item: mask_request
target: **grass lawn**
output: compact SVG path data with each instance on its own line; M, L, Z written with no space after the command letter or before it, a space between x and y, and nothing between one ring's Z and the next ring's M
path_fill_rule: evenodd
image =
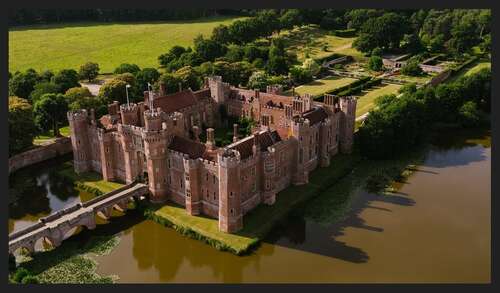
M315 97L322 96L324 93L349 84L357 80L353 78L345 77L332 76L322 79L316 80L312 82L295 88L295 93L302 95L306 93L313 95ZM293 91L289 90L285 94L291 95Z
M357 156L341 155L337 155L332 161L329 167L325 168L319 168L312 172L310 179L310 183L299 186L290 186L277 195L275 204L270 206L262 204L244 216L243 222L244 228L234 235L218 231L218 221L204 216L192 216L188 215L183 207L178 207L172 204L164 205L153 213L158 217L166 219L178 227L192 230L197 234L209 239L217 241L230 248L233 253L240 254L244 253L265 237L265 236L277 222L284 218L289 212L299 204L312 197L319 194L323 190L334 184L338 180L350 172L358 158Z
M351 48L351 44L355 39L355 37L347 38L335 36L328 31L321 29L317 26L313 25L305 25L307 26L295 27L294 29L281 32L279 36L284 38L286 42L286 45L289 51L296 53L299 61L304 61L306 52L307 52L311 58L320 58L325 57L334 53L346 54L346 52L352 53L348 55L357 55L362 54L356 50Z
M229 17L213 17L188 21L179 21L144 23L83 23L59 25L47 25L18 27L9 30L9 71L24 70L32 68L38 71L47 69L56 70L68 68L78 69L80 65L88 61L98 62L101 72L112 72L120 63L134 63L142 67L158 67L157 57L166 52L174 45L191 46L194 38L199 34L207 36L211 34L212 29L220 24L229 24L239 18Z
M74 169L72 162L67 162L61 170L58 170L58 174L59 174L71 180L80 188L85 190L94 192L94 191L98 190L97 194L98 193L102 194L107 193L125 185L120 183L115 182L111 182L103 180L101 175L95 172L89 172L81 174L75 174Z
M356 111L356 118L368 112L373 108L375 99L380 96L384 95L393 94L397 94L397 91L403 86L395 84L383 84L379 86L374 87L366 91L363 91L362 95L358 96Z
M478 62L480 63L476 63L472 68L470 68L465 72L465 76L468 76L473 74L476 73L482 69L486 68L490 68L491 70L491 62Z
M48 142L54 139L55 138L52 130L49 130L49 131L43 134L41 134L34 139L33 144L38 145L40 145ZM69 126L64 126L59 129L61 135L66 137L70 136L70 130Z

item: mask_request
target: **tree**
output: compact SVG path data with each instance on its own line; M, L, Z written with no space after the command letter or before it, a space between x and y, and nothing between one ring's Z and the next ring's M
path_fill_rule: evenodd
M166 68L169 64L177 59L183 54L188 51L184 48L184 47L176 45L175 45L166 53L159 56L158 59L161 67L165 67Z
M83 109L87 109L85 110L90 111L90 109L94 109L95 111L96 118L98 119L102 116L106 114L107 110L107 104L103 99L99 97L89 96L84 96L74 100L69 104L68 108L73 111L76 110Z
M308 58L303 62L302 67L306 70L313 76L315 76L320 72L321 68L319 64L313 59L312 58Z
M290 68L289 72L289 76L292 81L295 85L302 84L304 84L312 81L313 79L312 75L309 70L307 70L304 68L300 66L294 66Z
M80 66L79 73L80 78L85 79L87 79L89 83L90 82L96 78L98 76L99 72L99 65L96 63L92 62L88 62Z
M418 53L424 50L424 48L420 39L417 34L405 34L401 42L401 49L405 50L407 52L414 54Z
M259 71L255 71L250 77L248 83L248 88L254 89L265 90L267 86L268 84L269 86L268 80L268 76L265 72Z
M290 29L294 27L296 25L301 25L302 23L302 16L300 10L296 9L288 9L285 13L281 15L279 19L280 25L282 29Z
M153 84L157 82L160 76L160 73L154 68L145 68L136 73L136 87L140 95L143 91L147 90L147 85L148 83Z
M121 80L132 86L132 87L135 86L136 82L136 80L135 76L131 73L125 72L127 73L120 74L115 76L115 79Z
M211 39L216 42L220 44L226 44L231 42L232 41L231 36L229 30L227 26L223 24L219 25L213 29Z
M106 104L110 103L114 101L117 101L121 103L126 103L126 92L125 88L127 83L125 81L118 79L113 79L106 81L99 91L99 97L104 100Z
M382 58L378 56L371 56L369 60L369 62L368 66L370 70L376 71L380 71L384 68Z
M194 40L194 49L198 54L204 61L212 61L216 58L224 55L226 50L225 46L218 42L211 39L204 39L200 33Z
M480 113L478 109L477 104L473 101L468 101L461 106L459 110L459 115L461 124L465 127L471 127L479 125L480 119Z
M174 93L178 91L179 89L179 83L181 83L181 82L180 78L176 75L172 73L165 73L161 75L159 80L158 83L162 83L165 85L166 93Z
M401 73L405 75L412 76L419 76L423 74L423 70L420 68L418 60L409 60L406 65L404 65L401 69Z
M41 73L40 74L39 79L40 77L40 81L45 82L50 82L54 74L53 72L49 70L46 70Z
M39 77L35 70L29 69L24 73L18 72L17 71L9 81L9 95L13 96L17 96L24 99L29 99L31 93L34 89L35 84L38 82Z
M83 98L87 97L91 97L93 96L90 91L87 87L76 87L68 89L65 93L64 96L69 104Z
M242 47L233 44L229 46L225 56L228 61L231 62L237 62L242 60L243 59L244 51Z
M137 65L136 64L122 63L116 69L115 67L114 73L117 74L130 73L134 74L134 75L140 71L140 67Z
M202 80L198 73L190 66L186 66L181 68L175 72L175 76L178 78L182 85L183 89L190 88L193 90L198 90L201 86Z
M31 92L30 97L30 101L33 103L37 100L43 95L49 93L60 93L60 87L56 84L52 82L40 82L42 83L38 83L34 86L34 90Z
M37 134L37 130L33 118L33 108L27 100L12 95L9 99L9 113L8 117L9 129L9 154L11 155L19 152L31 146L34 138Z
M60 87L60 91L64 93L65 92L70 88L75 87L80 87L79 81L78 74L75 70L71 69L64 69L60 71L54 76L53 76L51 81L56 84Z
M66 121L66 113L68 110L68 105L66 100L62 94L44 94L34 105L33 111L35 118L35 123L41 131L46 131L52 128L55 137L60 137L59 126Z
M249 62L253 62L256 59L261 57L261 50L254 44L250 43L250 44L245 45L243 54L245 60Z
M377 47L390 50L394 49L398 49L405 33L407 33L409 26L406 19L399 15L393 12L388 12L379 17L373 18L369 18L363 25L360 31L359 37L354 41L353 46L363 52L368 53Z

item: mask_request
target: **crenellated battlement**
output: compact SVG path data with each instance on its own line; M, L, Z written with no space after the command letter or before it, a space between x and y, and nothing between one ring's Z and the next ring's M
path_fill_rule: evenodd
M87 120L88 118L88 113L86 109L81 109L77 110L67 111L67 116L68 120L77 121Z

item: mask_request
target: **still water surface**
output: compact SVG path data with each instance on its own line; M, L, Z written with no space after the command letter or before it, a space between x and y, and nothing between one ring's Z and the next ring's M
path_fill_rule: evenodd
M299 216L289 217L284 229L278 229L250 256L236 256L226 252L221 252L201 242L184 237L173 230L141 218L138 213L131 211L124 217L114 218L111 223L94 230L95 234L120 234L121 240L117 247L108 255L97 257L99 273L105 275L114 274L120 277L119 282L129 283L168 282L466 282L483 283L490 282L491 236L491 152L489 135L478 137L456 135L440 137L426 154L424 161L406 183L400 185L394 195L384 196L367 193L361 187L354 193L349 211L346 218L334 224L325 226ZM86 196L77 193L68 198L59 196L41 174L37 185L46 199L43 208L24 207L24 213L19 213L9 221L9 231L36 220L40 215L63 207L79 200L86 200Z

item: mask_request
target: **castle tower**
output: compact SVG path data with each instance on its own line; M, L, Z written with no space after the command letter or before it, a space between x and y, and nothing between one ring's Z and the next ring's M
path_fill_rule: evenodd
M120 111L122 124L129 125L139 126L140 125L139 114L138 116L139 111L139 107L134 103L130 103L129 105L125 104L121 105L120 107Z
M296 119L292 123L292 136L296 138L297 143L296 162L295 174L293 175L292 182L295 185L300 185L308 183L308 172L305 166L308 160L309 148L312 146L309 146L310 126L309 120L301 117Z
M264 155L263 162L263 179L264 183L262 195L262 200L265 204L270 205L274 204L276 199L275 182L274 178L275 174L275 162L276 156L274 148L271 148L269 152Z
M220 104L224 104L227 96L229 93L229 84L222 82L222 77L220 76L211 76L213 77L208 77L208 83L212 98L214 99L216 103Z
M332 135L331 130L332 126L332 122L330 118L326 118L320 125L319 132L320 132L318 145L319 147L319 163L321 167L328 167L330 164L330 155L329 150L331 146L328 134Z
M125 174L125 180L127 184L133 182L140 174L140 170L139 170L137 154L135 150L132 146L133 144L132 135L127 127L122 125L123 124L118 124L118 132L120 136L120 144L122 148L124 154Z
M107 133L104 129L98 128L98 139L101 157L101 172L104 180L109 181L113 181L117 178L115 176L114 165L115 165L113 152L114 153L113 146L112 148L113 142L112 133Z
M83 109L84 110L70 111L66 114L69 122L69 126L71 130L71 140L73 152L73 156L75 172L78 173L89 171L91 167L90 162L90 151L91 151L88 138L88 130L89 124L87 111Z
M356 107L357 101L355 97L341 97L340 100L340 108L342 115L340 121L340 151L343 153L352 153L353 137L354 133L355 119Z
M201 212L201 200L202 196L201 191L201 185L200 170L199 166L200 162L199 160L192 160L184 157L183 162L184 166L184 170L186 170L185 181L185 189L186 191L185 204L187 212L191 215L199 215Z
M304 102L304 112L310 110L312 108L313 102L313 97L309 94L304 94L302 98L303 98Z
M239 230L243 227L243 218L241 204L241 200L239 180L240 176L239 167L241 161L239 152L232 150L227 150L224 152L218 154L219 193L219 215L218 219L219 225L219 230L229 233L237 232Z
M145 128L142 133L142 137L144 141L144 147L147 164L149 189L152 202L162 202L166 200L167 196L167 182L166 178L168 177L167 162L168 150L167 152L168 140L167 129L162 128L161 111L152 111L148 110L144 112Z

